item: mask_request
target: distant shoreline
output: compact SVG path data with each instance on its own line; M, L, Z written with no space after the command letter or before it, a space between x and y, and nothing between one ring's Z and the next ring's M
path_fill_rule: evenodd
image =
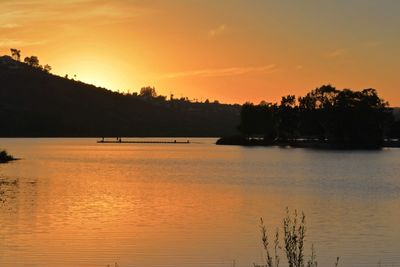
M320 141L313 139L304 139L283 141L279 140L270 140L270 141L259 138L248 138L241 136L229 136L227 137L223 137L217 140L216 145L242 146L245 147L266 147L273 146L282 147L305 148L321 149L332 150L377 150L385 148L400 148L400 140L396 139L390 140L384 140L381 146L370 146L372 147L359 146L349 143L333 143Z
M139 138L137 139L146 138L215 138L217 139L221 137L217 135L213 136L192 135L182 135L160 136L156 135L142 136L120 136L116 135L114 136L0 136L0 139L22 139L26 138L33 139L57 139L68 138L72 139L87 138L98 139L103 137L109 139L116 139L117 137L126 138Z

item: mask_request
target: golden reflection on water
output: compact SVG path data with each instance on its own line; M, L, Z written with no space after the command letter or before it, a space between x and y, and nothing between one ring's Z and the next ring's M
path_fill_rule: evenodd
M3 201L0 210L0 266L104 266L118 262L120 266L231 266L233 259L237 266L250 266L253 262L262 263L263 252L259 238L258 219L262 216L271 232L280 225L286 206L305 210L309 227L309 242L315 242L320 264L331 264L338 254L344 262L357 264L374 263L381 258L387 261L399 262L400 234L396 226L400 218L398 212L400 183L395 179L397 168L384 165L396 162L399 152L389 152L385 154L317 154L301 150L257 149L243 149L235 147L215 147L207 139L200 144L179 147L171 145L97 145L90 139L60 139L22 140L8 140L8 150L24 159L11 164L0 166L0 177L5 181L1 186ZM370 169L366 171L361 162L367 162ZM351 174L343 175L358 164ZM377 179L375 172L381 174L383 178Z

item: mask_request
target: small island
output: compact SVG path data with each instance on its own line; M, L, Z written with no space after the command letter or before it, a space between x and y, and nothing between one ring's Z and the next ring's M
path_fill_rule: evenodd
M2 163L6 163L12 161L17 160L17 159L13 157L14 156L8 154L7 151L3 150L4 151L0 151L0 164Z
M400 121L395 118L393 110L388 103L379 97L377 91L371 88L358 91L347 89L339 90L331 85L324 85L313 90L302 97L297 98L293 95L283 96L280 104L262 101L259 105L248 103L244 104L241 111L241 119L238 128L241 135L223 137L217 141L217 145L266 146L275 145L279 146L306 147L330 149L379 149L386 146L399 147L399 127Z

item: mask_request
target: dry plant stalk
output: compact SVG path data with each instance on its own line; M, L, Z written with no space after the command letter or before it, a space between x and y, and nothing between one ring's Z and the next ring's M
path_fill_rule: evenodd
M304 252L306 232L306 218L303 211L300 216L295 209L293 217L288 208L286 208L286 216L283 220L283 234L284 248L289 267L318 267L314 246L312 243L310 259L305 263ZM254 266L263 267L279 267L280 261L280 252L282 248L279 244L279 229L277 228L275 235L273 257L269 249L269 245L267 229L262 218L260 220L260 227L263 247L266 252L266 265L258 265L254 264ZM339 261L339 257L336 257L335 267L338 267Z

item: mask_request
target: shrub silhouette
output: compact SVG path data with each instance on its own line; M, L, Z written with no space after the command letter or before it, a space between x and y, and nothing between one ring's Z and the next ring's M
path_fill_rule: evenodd
M296 209L292 215L287 207L285 217L283 220L283 239L284 247L283 247L289 267L317 267L316 254L312 243L310 258L306 263L305 259L305 248L306 226L305 215L303 212L299 215ZM280 252L282 248L279 243L279 229L276 229L274 241L273 255L270 250L267 229L262 218L260 218L260 224L261 238L264 250L266 251L266 265L258 265L254 264L255 267L279 267L280 261ZM337 267L339 262L339 257L336 258L335 266Z

